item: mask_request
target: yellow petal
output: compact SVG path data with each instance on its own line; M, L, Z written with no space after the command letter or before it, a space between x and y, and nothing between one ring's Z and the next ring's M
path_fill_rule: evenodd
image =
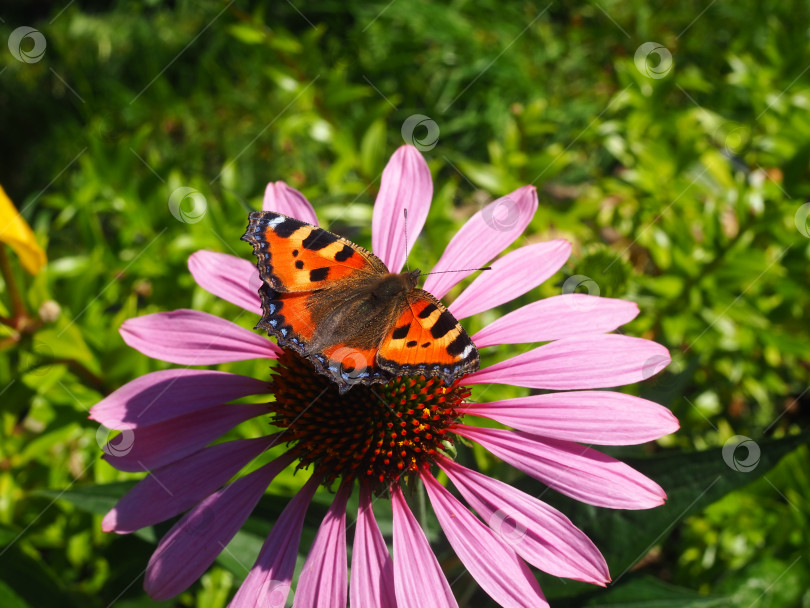
M46 262L46 254L37 243L34 234L27 223L17 210L0 185L0 242L8 244L18 255L24 268L31 274L36 274Z

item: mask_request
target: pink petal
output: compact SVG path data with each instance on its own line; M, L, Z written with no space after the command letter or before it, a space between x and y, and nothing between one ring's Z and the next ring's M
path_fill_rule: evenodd
M454 300L449 309L458 320L462 319L495 307L522 295L544 282L558 271L569 257L572 247L565 239L527 245L511 252L491 264L492 270L481 272L469 286Z
M485 265L518 238L529 224L538 206L535 186L524 186L510 194L494 201L472 216L453 237L432 272L454 271L428 275L423 288L439 299L444 297L450 289L476 269Z
M144 587L150 597L159 601L173 597L187 588L201 576L241 527L277 474L287 466L289 459L283 458L274 461L232 483L204 500L180 519L163 538L151 558L147 567Z
M494 345L549 341L583 335L604 333L612 331L636 317L639 311L635 303L623 300L597 297L584 294L565 294L533 302L501 317L475 334L472 339L478 348Z
M503 608L524 608L528 606L548 606L538 584L530 570L509 546L471 513L428 473L423 471L420 476L425 485L432 505L444 533L456 553L477 583Z
M371 493L367 486L361 484L360 493L360 501L356 525L352 556L350 594L350 605L354 608L397 608L394 591L393 563L385 542L373 515Z
M517 431L477 428L459 424L454 430L458 434L478 443L509 464L560 492L586 503L610 508L633 509L643 509L655 507L664 503L666 494L657 484L625 464L595 450L573 443L534 436Z
M278 438L278 434L251 439L232 441L215 445L165 467L153 471L124 496L103 519L102 528L105 532L114 532L125 534L166 520L190 508L215 491L252 460L271 446Z
M243 259L231 255L204 250L200 250L190 256L188 262L189 269L195 281L203 288L211 293L252 313L260 316L262 312L258 290L262 282L255 264Z
M394 574L396 598L399 608L423 608L428 606L432 608L458 608L457 602L419 524L411 512L398 485L392 485L390 490L393 510Z
M589 538L559 511L505 483L464 467L447 458L438 459L439 466L445 471L468 503L491 528L524 559L536 567L555 576L569 578L604 586L610 579L607 564L599 551Z
M620 335L606 334L561 339L542 346L474 373L462 379L460 383L466 385L490 383L505 384L534 388L558 390L614 387L646 380L666 366L671 361L667 349L652 341Z
M260 358L276 359L282 350L268 339L243 328L229 321L210 314L193 310L182 309L169 312L151 314L127 320L122 324L120 332L125 342L142 353L153 358L178 364L191 365L206 365Z
M562 440L601 445L632 445L654 440L679 429L678 421L667 408L641 398L610 391L572 391L539 395L481 404L468 404L456 409L460 413L486 417L516 429L529 433Z
M223 372L181 369L172 369L149 373L133 380L118 389L90 409L90 418L110 428L124 430L147 426L198 411L208 407L250 395L270 393L266 382L245 376Z
M347 599L347 557L346 534L346 504L352 489L352 483L344 483L338 492L319 529L311 548L300 576L293 605L294 608L345 608Z
M303 194L288 185L282 181L268 183L265 192L262 210L267 211L274 211L310 224L317 226L318 222L315 210Z
M318 487L320 478L314 474L305 485L288 504L274 524L272 529L247 577L230 603L228 608L284 608L289 593L305 516L309 505Z
M255 417L269 414L270 410L266 404L230 404L215 406L198 411L192 415L182 416L152 425L124 431L106 444L103 449L105 460L118 470L132 472L141 472L165 466L199 450L242 422Z
M380 188L374 207L372 221L372 250L386 265L392 273L399 273L404 265L408 253L422 230L430 207L433 191L432 178L427 164L419 151L411 145L404 145L397 149L383 171ZM405 245L405 220L403 211L407 209L407 251Z

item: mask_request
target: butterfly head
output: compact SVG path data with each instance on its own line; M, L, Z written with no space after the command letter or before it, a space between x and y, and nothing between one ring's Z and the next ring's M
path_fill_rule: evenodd
M411 288L415 287L420 276L422 272L418 269L416 269L402 274L408 275L410 281L412 281Z

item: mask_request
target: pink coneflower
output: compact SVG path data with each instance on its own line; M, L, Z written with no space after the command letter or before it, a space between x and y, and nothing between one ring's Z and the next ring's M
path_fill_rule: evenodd
M120 330L126 343L150 357L183 365L208 365L259 358L276 359L271 378L258 379L225 372L183 368L150 373L128 383L92 408L92 419L128 434L126 450L116 450L117 438L105 449L108 462L123 471L152 471L104 517L103 529L125 534L187 512L161 540L147 567L145 589L158 601L176 596L201 576L243 524L274 478L289 465L308 470L311 476L281 514L231 605L283 607L288 597L307 507L320 484L335 488L335 497L311 546L295 592L294 606L346 606L348 596L353 608L457 606L451 588L406 500L409 482L421 481L448 542L479 585L501 606L547 606L529 564L554 575L603 585L610 580L606 563L594 544L560 512L509 485L463 466L447 455L456 437L479 443L499 458L556 490L586 503L610 508L643 509L662 505L666 495L658 485L626 465L587 446L636 444L653 440L677 429L677 421L665 408L639 398L599 389L641 381L670 361L666 349L651 341L609 333L639 313L634 303L579 294L565 294L529 304L497 320L472 337L479 350L515 343L546 343L469 375L447 388L434 379L402 377L386 385L357 385L341 396L336 385L293 353L283 352L270 340L210 314L189 310L153 314L127 321ZM405 145L395 153L383 174L372 222L372 249L394 273L404 266L402 209L407 209L409 245L425 223L432 196L432 180L426 163L415 148ZM570 255L570 244L560 240L522 246L498 259L454 300L449 309L460 320L525 294L558 271ZM521 235L537 208L536 190L528 185L490 204L472 217L452 239L434 270L473 268L487 264ZM188 260L192 275L203 289L260 316L257 267L244 259L201 250ZM315 211L301 194L279 181L268 186L263 207L316 225ZM474 384L504 384L561 391L489 403L468 402ZM211 444L240 423L258 416L267 416L276 432L263 437ZM374 500L390 498L393 506L393 557L371 511ZM350 583L347 568L346 505L355 485L359 488L359 506L354 532ZM428 275L424 288L440 299L466 275L460 272ZM286 453L232 482L233 477L270 447L284 445ZM441 469L473 512L433 476ZM477 417L489 418L508 428L483 428L468 424ZM254 395L269 395L252 404L228 402Z

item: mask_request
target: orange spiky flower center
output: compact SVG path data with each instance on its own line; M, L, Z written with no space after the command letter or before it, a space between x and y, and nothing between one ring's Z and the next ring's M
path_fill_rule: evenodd
M269 404L273 412L271 422L285 431L283 438L302 467L313 465L315 471L321 474L326 485L339 478L347 480L357 479L381 490L398 481L403 474L416 471L429 463L439 450L446 450L453 440L448 428L459 417L455 410L469 395L469 390L456 384L449 388L436 378L414 377L399 377L387 384L355 385L343 395L339 394L337 385L296 354L286 350L279 358L272 381L276 402Z

